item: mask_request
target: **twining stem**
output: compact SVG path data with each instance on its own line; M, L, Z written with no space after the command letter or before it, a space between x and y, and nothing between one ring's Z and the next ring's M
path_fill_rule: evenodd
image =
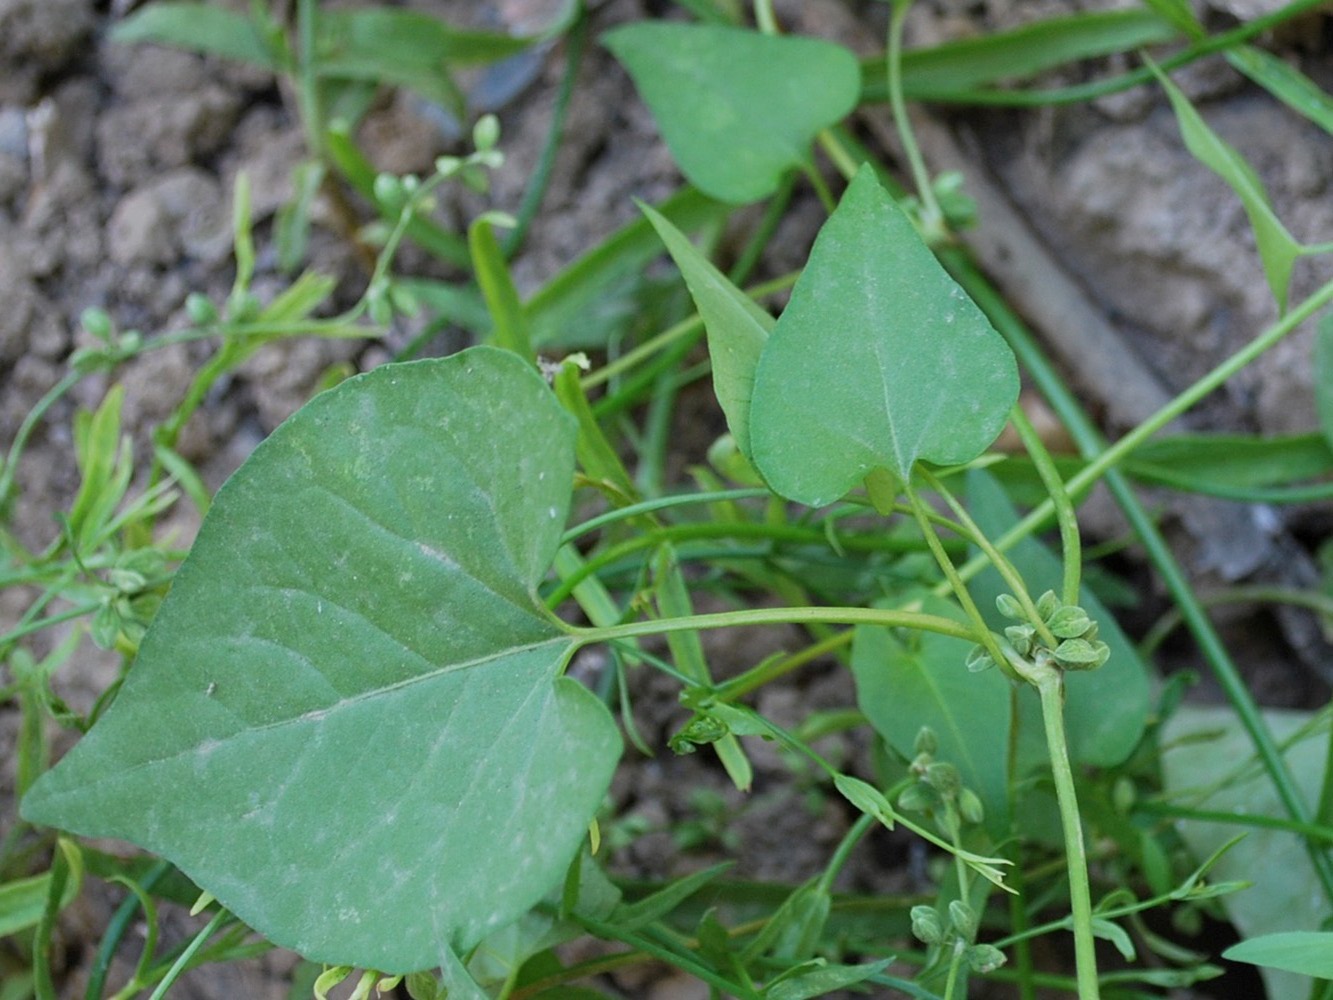
M944 215L937 202L927 169L908 120L901 79L901 61L903 28L906 15L911 5L911 0L893 0L887 42L886 67L889 97L894 121L907 158L921 204L921 226L928 237L942 232L944 225Z
M1008 559L994 546L966 510L938 479L925 468L919 468L918 473L924 480L947 504L964 527L967 533L1000 574L1009 590L1023 609L1029 622L1034 626L1043 641L1053 649L1058 643L1039 613L1020 574ZM946 571L948 582L956 594L965 591L964 583Z
M927 509L909 483L904 484L906 495L923 536L961 606L975 626L982 645L997 665L1004 666L1007 662L1004 652L999 646L997 638L990 630L948 555L944 551L937 534L927 517Z
M1053 504L1061 537L1063 568L1061 596L1065 605L1079 605L1082 557L1080 532L1075 511L1068 493L1050 454L1020 405L1016 403L1011 410L1010 419L1032 461Z
M910 628L977 642L983 641L977 629L945 617L915 612L869 608L835 607L795 607L791 608L754 608L660 620L646 620L599 628L584 628L572 630L580 646L638 636L751 625L816 623Z
M1063 675L1054 665L1035 666L1028 678L1039 693L1048 749L1056 791L1066 851L1079 1000L1098 1000L1099 995L1094 938L1092 930L1092 909L1085 848L1073 773L1070 763L1063 717L1064 690Z

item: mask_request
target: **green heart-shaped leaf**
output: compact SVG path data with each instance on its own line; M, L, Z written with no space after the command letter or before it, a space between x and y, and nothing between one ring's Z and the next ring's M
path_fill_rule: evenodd
M437 965L445 949L464 950L529 909L563 876L609 783L621 747L615 725L599 700L560 673L575 643L534 597L563 530L573 472L573 426L538 375L512 354L480 347L451 358L381 368L319 396L279 428L223 487L113 706L82 742L24 799L24 817L87 835L127 839L167 858L265 936L317 960L404 972Z
M918 458L941 464L963 463L977 456L996 439L1018 394L1018 373L1011 351L980 310L945 271L868 168L862 168L818 236L806 268L765 346L756 371L749 430L755 463L775 491L812 507L832 503L881 467L904 481Z
M660 22L640 22L613 30L602 41L626 67L659 125L663 137L685 176L701 191L722 201L744 204L771 195L787 170L808 163L811 141L819 131L841 120L855 107L860 91L860 67L851 52L830 42L812 38L764 35L731 27Z

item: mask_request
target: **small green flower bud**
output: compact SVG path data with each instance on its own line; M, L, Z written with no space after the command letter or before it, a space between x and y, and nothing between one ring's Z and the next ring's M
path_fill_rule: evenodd
M1133 783L1129 778L1122 776L1113 784L1112 795L1112 800L1115 810L1121 814L1128 814L1136 801L1136 793Z
M113 568L107 571L107 582L118 591L122 593L133 593L143 589L147 582L146 578L140 573L130 569L118 568Z
M948 799L954 797L962 786L961 776L956 766L950 763L941 761L932 763L927 767L924 779L931 787L938 791L943 798Z
M477 120L473 129L473 144L478 151L487 151L493 149L500 137L500 124L495 114L486 114Z
M1022 624L1005 627L1005 636L1018 654L1025 658L1031 655L1036 633L1033 625Z
M950 902L948 908L951 923L953 927L961 937L970 942L974 939L977 928L977 917L972 908L964 901L955 899Z
M1109 659L1111 649L1101 641L1090 642L1084 639L1070 639L1062 642L1055 652L1057 664L1066 670L1089 671L1097 669Z
M394 175L386 172L377 175L373 184L373 192L376 199L381 205L391 208L397 208L404 198L404 189L402 181Z
M454 156L440 156L435 161L434 165L436 172L445 178L451 177L461 169L463 162L461 158Z
M1022 606L1015 597L1009 594L1003 593L996 597L996 606L1001 615L1009 619L1022 620L1025 616Z
M944 925L939 915L934 908L926 905L918 905L911 908L910 913L912 935L927 945L936 945L942 942L944 938Z
M1075 668L1084 667L1095 662L1098 654L1094 646L1083 639L1074 638L1062 641L1054 652L1055 658L1060 665Z
M90 634L95 646L105 650L113 649L120 630L120 618L111 602L107 601L100 606L93 617L90 628Z
M1057 638L1070 639L1082 637L1092 623L1084 610L1078 606L1067 605L1059 608L1052 615L1047 623L1051 631Z
M1039 597L1036 603L1036 608L1039 615L1043 621L1048 621L1055 612L1062 606L1059 598L1052 590L1048 590Z
M992 945L986 944L978 944L970 947L967 952L967 960L970 968L981 975L994 971L1005 964L1006 958L1000 950Z
M933 755L938 751L938 739L932 727L922 725L915 738L914 747L917 754L926 754Z
M104 342L109 343L114 332L114 324L109 314L103 308L91 307L81 313L81 325L93 337Z
M992 668L996 665L994 660L982 645L976 645L969 651L964 665L969 673L979 673Z
M963 787L960 791L958 797L958 807L960 815L965 822L974 825L981 824L984 820L984 806L978 795L971 788Z
M217 310L212 301L206 296L199 293L192 293L185 299L185 310L191 321L197 325L204 326L216 322L218 315Z

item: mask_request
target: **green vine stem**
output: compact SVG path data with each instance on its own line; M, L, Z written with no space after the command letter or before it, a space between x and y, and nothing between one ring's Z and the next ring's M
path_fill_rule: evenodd
M1080 582L1082 559L1081 538L1075 510L1052 458L1021 406L1016 403L1011 412L1011 421L1032 461L1054 506L1062 544L1062 602L1066 605L1078 605L1080 601Z
M646 620L599 628L577 628L567 626L580 646L639 636L752 625L781 624L810 624L815 623L910 628L977 642L983 641L975 628L941 616L905 611L868 608L836 607L796 607L792 608L757 608L657 620Z
M1063 716L1064 690L1063 673L1053 665L1037 663L1024 673L1039 692L1047 745L1052 769L1066 852L1079 1000L1098 1000L1099 993L1092 919L1091 897L1085 847L1074 779L1069 757Z
M974 542L1000 574L1009 589L1044 642L1054 649L1058 642L1038 611L1021 576L1012 564L990 541L966 510L938 479L927 470L921 468L920 473L925 480L944 500L964 527L968 538ZM955 592L964 585L960 579Z
M923 536L955 596L980 635L980 642L995 663L1003 668L1007 665L1007 659L1003 650L999 646L997 637L990 631L952 561L944 551L936 532L928 520L927 509L908 482L905 486L906 494Z
M945 230L945 217L935 197L929 174L908 120L901 79L901 59L904 21L913 0L893 0L887 39L886 68L889 98L894 121L908 161L921 205L921 227L929 245L935 243Z

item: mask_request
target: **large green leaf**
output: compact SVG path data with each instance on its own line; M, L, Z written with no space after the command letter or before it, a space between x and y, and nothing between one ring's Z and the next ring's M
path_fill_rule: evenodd
M976 305L937 262L912 225L867 168L862 168L816 239L807 266L759 359L749 423L755 463L773 488L785 497L816 507L836 500L881 467L905 481L918 458L942 464L968 462L995 441L1018 394L1018 373L1012 353Z
M1175 824L1196 857L1207 857L1241 832L1246 836L1222 856L1210 872L1210 881L1241 881L1254 883L1251 889L1223 896L1219 900L1243 938L1321 928L1333 913L1318 887L1318 879L1300 835L1286 830L1181 819ZM1229 707L1185 705L1166 720L1161 735L1164 791L1171 801L1194 809L1245 816L1283 817L1287 814L1272 785L1255 762L1253 745ZM1308 727L1312 720L1310 713L1265 709L1263 720L1284 750L1284 758L1308 807L1318 802L1328 743L1327 726ZM1270 1000L1305 1000L1310 994L1309 968L1296 970L1274 961L1262 961L1262 973Z
M647 106L652 110L666 143L686 177L703 192L722 201L745 204L773 193L786 170L809 163L810 145L817 132L840 121L857 105L861 73L855 57L847 50L821 39L766 35L725 26L642 21L604 34L603 42L627 68Z
M977 674L967 671L965 662L973 643L932 633L899 634L897 630L864 626L856 629L852 658L859 707L875 729L897 753L909 760L915 756L914 743L921 726L930 726L938 740L937 759L957 766L965 784L979 796L985 808L985 825L997 842L1008 836L1008 765L1011 718L1011 685L998 670ZM938 598L927 599L922 611L962 618L956 607Z
M1113 766L1125 760L1139 741L1147 721L1151 696L1147 669L1131 641L1121 630L1112 615L1085 586L1080 593L1080 604L1098 625L1100 638L1112 649L1109 662L1095 671L1066 673L1065 721L1071 755L1077 763L1095 766ZM973 518L989 538L999 538L1018 521L1017 513L992 474L976 469L967 475L967 499ZM1006 553L1034 596L1048 589L1059 591L1061 583L1061 561L1037 541L1030 538L1020 542ZM1019 710L1020 759L1028 763L1047 759L1039 704L1034 690L1026 686L1020 691ZM994 599L1007 589L997 571L991 569L978 575L969 586L990 626L997 631L1012 623L997 612Z
M711 360L714 389L737 447L748 457L751 453L749 437L749 416L755 369L774 322L773 318L728 279L668 220L649 206L643 205L642 210L655 228L683 276L705 326Z
M620 748L617 730L600 701L561 673L574 642L533 596L564 528L573 470L573 426L539 376L513 354L478 347L455 357L380 368L317 397L277 430L222 489L113 707L66 759L37 783L22 805L26 819L87 835L125 838L169 859L236 914L276 942L318 960L401 972L437 965L447 949L464 950L525 912L561 879L609 782Z

